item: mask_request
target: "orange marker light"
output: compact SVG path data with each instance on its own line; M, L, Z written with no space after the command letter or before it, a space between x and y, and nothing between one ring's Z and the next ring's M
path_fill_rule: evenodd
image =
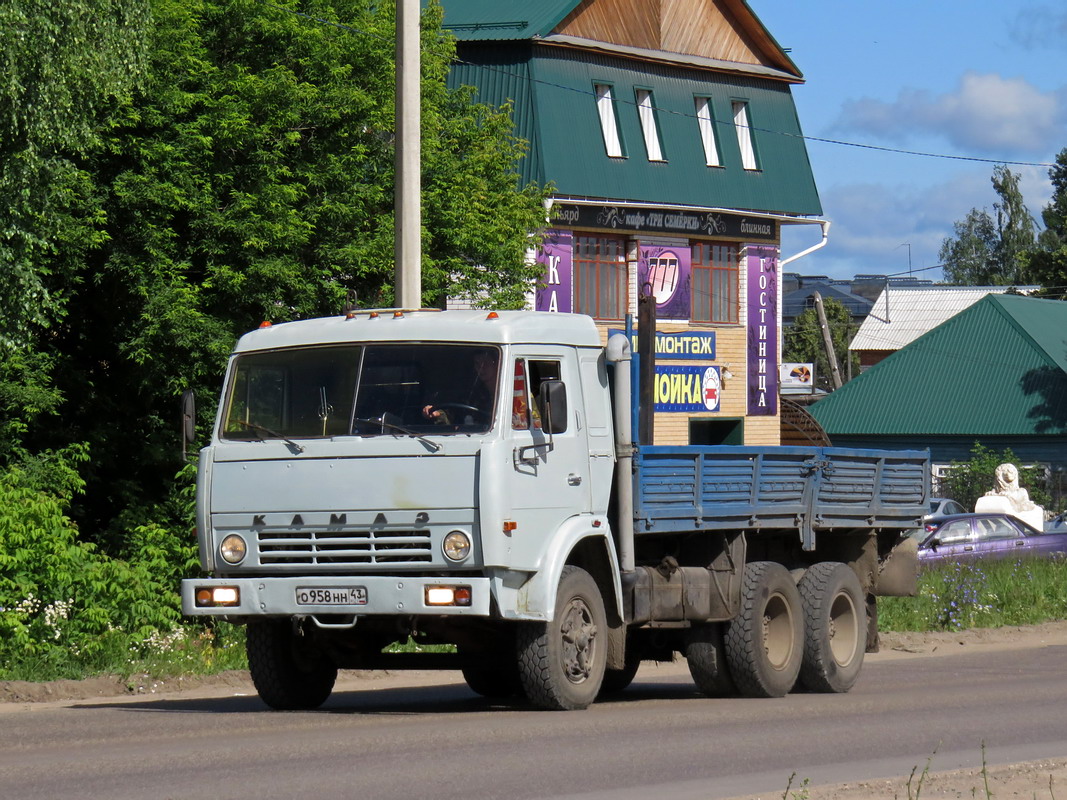
M272 323L270 321L264 320L259 326L260 329L268 328L272 327Z
M517 529L517 522L509 520L503 522L503 533L511 532Z

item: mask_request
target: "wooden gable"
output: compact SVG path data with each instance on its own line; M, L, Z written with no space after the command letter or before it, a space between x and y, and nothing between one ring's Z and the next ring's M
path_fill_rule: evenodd
M800 76L799 71L742 0L584 0L554 29L553 33L653 51L659 50L717 60L776 68Z

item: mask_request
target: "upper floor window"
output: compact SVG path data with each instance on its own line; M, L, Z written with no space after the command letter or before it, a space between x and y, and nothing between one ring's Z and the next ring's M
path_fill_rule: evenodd
M612 320L622 320L627 310L627 271L625 239L619 237L576 235L574 250L575 312L587 314L597 319Z
M692 320L696 322L717 323L738 323L739 303L739 263L737 246L732 243L694 243L692 250Z
M733 101L732 105L735 127L743 165L746 170L758 170L752 132L748 112L748 103L741 101Z
M717 144L711 99L707 97L696 97L695 102L695 108L698 126L705 155L706 165L710 167L722 166Z
M635 92L639 119L641 124L648 161L664 161L653 101L653 96L650 90L636 88Z
M611 85L601 84L595 84L597 108L607 155L611 157L622 157L623 153L612 90Z

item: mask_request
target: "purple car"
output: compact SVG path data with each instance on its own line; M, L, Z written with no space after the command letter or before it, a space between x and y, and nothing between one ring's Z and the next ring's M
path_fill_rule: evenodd
M918 557L921 565L958 562L994 558L1035 557L1049 558L1067 556L1067 533L1048 533L1040 531L1012 515L985 513L947 515L927 524L919 545Z

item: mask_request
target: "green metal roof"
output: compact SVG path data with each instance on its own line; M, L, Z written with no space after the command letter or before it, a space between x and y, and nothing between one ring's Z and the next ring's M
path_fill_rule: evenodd
M1034 435L1067 433L1067 302L1008 295L989 295L891 355L809 409L829 435Z
M460 41L519 40L548 35L579 4L579 0L443 0L444 14L443 26L454 34Z
M789 84L774 79L706 71L673 64L640 62L601 52L555 47L534 43L477 42L464 45L449 77L449 84L478 86L477 100L497 106L512 100L517 135L531 143L530 152L520 165L523 181L553 182L556 195L738 209L796 215L819 215L822 210ZM598 82L612 85L625 158L611 158L606 154L593 89ZM648 161L634 96L637 89L652 90L665 162ZM732 100L748 101L759 170L744 170L732 116ZM707 167L694 107L694 97L710 97L722 167Z

